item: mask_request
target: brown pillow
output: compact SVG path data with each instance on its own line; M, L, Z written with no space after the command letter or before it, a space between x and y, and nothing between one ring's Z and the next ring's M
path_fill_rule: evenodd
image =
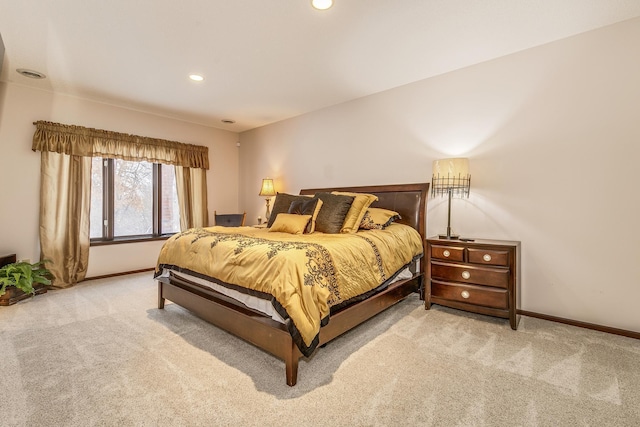
M311 218L311 215L302 215L283 213L279 213L276 217L273 224L269 229L269 232L283 232L291 234L302 234Z
M316 231L331 234L335 234L340 233L346 216L355 197L343 195L336 195L325 192L323 193L318 193L315 197L319 198L323 203L316 220Z
M321 208L323 203L321 199L313 198L309 200L297 200L291 203L289 208L288 213L292 214L305 215L311 215L311 218L304 233L311 233L315 231L315 227L318 214Z
M305 201L310 199L310 196L293 195L285 193L277 193L269 219L266 227L271 227L276 218L279 213L288 213L289 208L292 202L297 200L301 200Z

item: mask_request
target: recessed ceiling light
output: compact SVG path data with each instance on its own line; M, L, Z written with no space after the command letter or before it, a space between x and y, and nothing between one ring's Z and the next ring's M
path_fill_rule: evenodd
M227 124L234 124L235 122L234 120L226 119L222 119L221 122Z
M16 72L26 77L34 79L42 79L46 78L46 75L40 72L34 70L26 69L18 68L20 69L16 69Z
M200 75L196 74L190 74L189 77L191 80L199 82L204 80L204 77Z
M319 10L324 10L328 9L332 6L333 2L333 0L312 0L312 3L311 1L313 7Z

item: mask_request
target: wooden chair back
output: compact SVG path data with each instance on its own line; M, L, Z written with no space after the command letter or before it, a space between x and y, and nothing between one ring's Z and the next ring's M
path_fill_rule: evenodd
M217 211L214 211L215 225L222 226L233 227L240 226L244 226L245 219L246 215L246 212L235 214L217 214Z

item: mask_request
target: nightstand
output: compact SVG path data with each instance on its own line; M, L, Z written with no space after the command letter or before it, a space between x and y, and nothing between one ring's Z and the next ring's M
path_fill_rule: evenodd
M520 241L488 240L481 239L469 240L447 240L433 237L427 238L425 308L429 310L432 303L477 313L509 319L511 328L516 331L520 316L515 313L520 304Z
M257 228L267 228L267 223L261 223L263 224L258 224L252 225L252 227Z

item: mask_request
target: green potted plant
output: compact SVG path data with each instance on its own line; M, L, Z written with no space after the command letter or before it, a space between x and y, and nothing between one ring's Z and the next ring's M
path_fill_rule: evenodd
M46 292L46 286L51 285L51 272L43 266L46 261L41 261L33 264L23 261L6 264L0 268L0 305L10 305L29 296Z

